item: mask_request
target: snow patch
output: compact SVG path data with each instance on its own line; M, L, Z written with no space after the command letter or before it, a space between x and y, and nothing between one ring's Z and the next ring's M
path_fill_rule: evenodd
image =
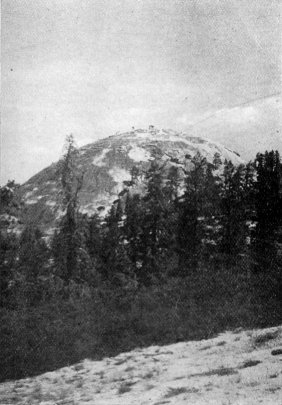
M282 346L282 327L275 327L258 331L241 331L227 332L209 340L183 342L164 346L152 346L142 349L138 349L99 361L85 360L77 364L38 376L16 381L8 381L0 384L0 403L32 404L40 391L40 404L53 405L57 404L104 405L144 405L157 404L184 405L188 404L199 405L216 405L231 404L235 405L280 404L282 383L281 360L279 355L272 355L274 350ZM254 347L259 336L272 336L269 340Z
M24 197L27 199L30 197L31 197L34 192L34 190L27 192Z
M47 206L54 207L57 203L54 201L46 201L45 203Z
M95 156L92 162L92 164L99 167L103 167L106 166L106 162L105 164L104 159L106 155L110 150L109 148L106 148L102 150L101 154L100 154L97 156Z
M133 146L130 150L128 154L129 158L137 162L144 161L149 161L151 156L150 157L150 153L144 149L137 146Z
M65 213L67 211L60 209L58 209L56 215L56 220L60 219Z
M129 172L127 170L117 167L115 167L111 169L110 168L109 173L116 183L121 183L124 181L126 181L131 180L131 176Z
M83 214L92 215L96 213L97 213L97 207L95 203L95 205L91 203L79 209L79 211Z
M38 201L38 199L27 199L26 201L25 199L25 204L28 205L36 204Z
M25 200L25 204L29 205L34 204L35 204L40 200L45 197L47 196L45 195L40 195L36 196L34 198Z

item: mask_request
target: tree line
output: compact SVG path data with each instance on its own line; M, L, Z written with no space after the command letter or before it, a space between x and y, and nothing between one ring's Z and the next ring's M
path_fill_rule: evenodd
M19 215L24 206L19 197L17 184L10 182L0 189L0 225L0 381L31 376L75 363L85 358L98 359L142 346L167 344L185 340L207 339L227 329L265 327L281 324L282 247L281 164L279 154L274 151L258 154L253 162L235 167L230 161L221 162L219 154L210 163L202 155L186 156L185 163L180 165L176 159L163 160L157 149L146 169L139 167L132 168L130 181L125 181L123 189L104 217L98 214L88 216L81 213L79 195L83 182L83 175L77 163L78 153L73 138L68 137L65 153L58 165L58 177L60 184L61 217L57 220L56 231L47 239L37 223L26 224L21 233L10 232L12 220L17 230Z
M163 282L173 278L183 278L195 275L201 269L205 267L209 278L221 267L230 268L235 265L249 277L263 274L271 279L271 294L279 295L281 284L282 230L282 165L277 150L258 154L253 162L236 166L230 161L221 162L219 154L215 154L211 163L198 152L193 158L187 155L183 166L174 160L163 161L157 151L145 173L138 167L131 168L131 181L125 181L123 189L105 217L96 214L89 217L79 212L79 192L83 184L83 175L76 165L78 153L73 138L68 137L66 151L59 164L58 173L60 179L61 203L64 214L58 223L54 234L48 242L36 224L27 225L19 236L8 232L4 226L1 231L0 258L1 306L14 308L24 303L32 306L56 294L69 294L70 288L75 288L80 291L86 288L97 288L104 283L128 290ZM1 213L14 213L20 203L14 199L16 184L11 182L1 188ZM138 191L143 183L142 193Z

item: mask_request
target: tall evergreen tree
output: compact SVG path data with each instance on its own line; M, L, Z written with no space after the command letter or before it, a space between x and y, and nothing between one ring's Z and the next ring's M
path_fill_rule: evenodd
M7 233L2 231L0 234L0 307L4 307L13 306L12 286L15 280L15 276L17 263L18 247L18 240L15 235Z
M165 240L167 232L167 226L168 208L166 196L164 190L164 184L165 164L157 156L152 162L146 174L146 192L142 200L144 216L143 217L141 243L143 251L142 270L142 277L144 277L145 282L149 282L152 276L157 276L159 272L158 261L160 256L166 248L165 244Z
M231 161L225 161L224 166L222 187L221 194L221 251L231 258L235 259L238 254L244 252L248 234L247 222L250 209L250 185L252 180L250 167L244 165L234 166Z
M141 198L139 194L135 194L127 193L125 204L125 218L123 230L124 235L124 239L128 255L135 269L135 272L138 273L139 267L141 263L143 256L141 239L142 241L142 227L144 211Z
M19 241L18 258L16 268L19 280L17 293L19 297L20 302L23 302L29 305L36 305L42 298L41 283L42 279L48 276L50 266L49 263L50 253L42 233L35 225L31 224L26 226L21 235Z
M40 274L44 274L48 266L49 252L45 241L44 241L42 232L34 225L28 225L23 231L20 237L19 244L18 268L20 268L20 271L24 274L27 281L36 282L37 278Z
M132 275L133 267L131 262L125 245L124 220L124 212L120 198L116 203L113 204L104 224L102 238L102 249L101 254L102 262L101 271L103 278L109 280L113 283L121 286L125 277L129 277Z
M0 263L0 306L13 306L15 302L13 298L13 287L15 283L16 274L16 270L18 259L19 238L9 229L11 225L15 225L20 208L23 204L19 197L17 195L16 191L19 186L15 181L8 181L6 185L0 187Z
M15 195L19 185L14 182L16 181L8 181L6 185L0 187L0 214L4 214L5 213L11 215L15 214L19 208L22 203L19 199L19 197Z
M279 152L270 151L263 154L258 154L256 158L256 169L257 173L255 206L256 204L256 218L257 222L254 240L255 250L256 254L257 268L265 271L275 266L277 261L277 243L278 235L282 225L281 186L281 166Z
M177 238L179 255L179 274L185 275L190 270L195 270L197 267L200 254L203 227L201 222L204 220L203 211L206 188L205 190L206 181L207 161L204 157L197 153L193 159L188 163L189 167L185 170L185 192L182 199L180 209L180 215Z
M67 282L77 277L78 260L79 250L78 219L78 208L79 202L78 195L83 183L83 173L80 172L77 166L78 149L75 146L74 137L71 135L66 138L65 153L59 165L59 171L61 184L62 198L62 208L65 212L60 223L60 229L55 238L54 237L53 247L56 251L56 243L58 245L60 253L59 254L54 253L56 264L61 270L60 274L65 281Z
M102 226L100 217L96 214L89 218L88 223L88 234L86 242L86 246L90 256L96 263L99 262L100 255L102 250L102 246L101 231Z

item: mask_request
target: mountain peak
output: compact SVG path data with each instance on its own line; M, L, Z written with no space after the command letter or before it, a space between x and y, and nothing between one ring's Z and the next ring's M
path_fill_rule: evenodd
M96 213L105 214L124 187L124 182L131 180L131 170L135 165L142 170L148 169L150 162L156 155L163 161L172 161L179 166L183 165L188 156L190 160L199 152L211 163L216 152L223 162L225 159L230 160L235 164L243 163L242 159L235 153L221 145L210 140L169 129L158 129L151 124L148 129L138 129L132 128L129 132L119 133L90 144L80 147L77 159L77 166L84 174L84 180L82 188L79 194L80 208L82 213L92 214ZM43 225L44 229L54 228L54 223L62 214L60 207L59 195L60 185L57 164L53 164L28 180L20 189L21 196L26 205L23 223L31 219Z

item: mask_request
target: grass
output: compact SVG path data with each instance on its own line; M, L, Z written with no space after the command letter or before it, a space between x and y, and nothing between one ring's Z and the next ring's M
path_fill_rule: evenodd
M201 348L199 348L199 351L204 351L209 349L213 346L209 345L207 346L205 346Z
M266 388L266 391L273 393L276 393L274 392L278 391L282 389L279 387L268 387L270 388Z
M76 371L80 371L84 369L84 365L80 363L79 364L75 364L73 367L74 370Z
M244 369L245 368L253 367L263 362L259 361L260 360L247 360L247 362L246 360L240 368Z
M154 376L154 372L153 371L149 371L142 377L145 379L150 379Z
M128 372L130 372L135 370L135 367L131 366L129 366L123 371Z
M277 373L273 373L275 374L271 374L269 377L270 379L277 378L279 374Z
M196 388L189 388L183 387L171 388L170 386L168 393L163 397L166 399L186 393L197 393L200 391Z
M126 381L128 382L123 382L120 386L118 390L118 394L120 394L121 395L131 391L131 388L135 383L136 382L132 382L128 381L130 382Z
M236 374L239 372L233 368L226 368L222 367L222 368L215 369L200 373L197 373L190 375L191 377L202 376L211 376L215 375L220 376L226 376Z
M239 291L236 287L240 280L230 278L230 272L219 274L211 284L206 275L198 271L196 278L172 279L164 283L142 288L129 296L123 291L106 286L93 290L88 298L72 297L68 300L61 297L56 297L35 307L21 307L15 310L0 309L0 381L23 378L73 364L77 371L82 367L81 360L86 358L97 360L151 345L166 345L181 340L198 340L210 338L227 329L233 329L237 327L252 328L271 326L280 323L282 319L276 316L282 312L277 310L278 304L272 300L261 302L251 295L248 284ZM257 336L253 339L255 345L261 345L277 336L277 331ZM172 353L161 349L153 354L153 358ZM116 365L125 363L126 359L116 359ZM175 308L175 302L181 302L177 307L177 314ZM207 345L198 350L209 350Z
M187 393L187 388L183 387L179 387L177 388L169 388L169 389L168 393L163 397L167 399L169 398L173 398L172 397L180 395L184 393Z
M265 333L259 334L253 337L252 342L254 346L260 346L266 343L271 340L276 339L279 333L279 332L277 329L276 331L272 331Z
M82 388L84 383L83 380L79 380L79 382L78 380L75 386L75 387L79 389L80 388Z
M282 348L278 349L275 349L271 351L271 354L275 356L276 355L282 355Z
M124 358L126 359L121 359L115 362L114 364L117 365L121 365L127 362L128 359Z
M217 342L216 346L221 346L226 345L226 342L224 341L222 341L218 343Z

